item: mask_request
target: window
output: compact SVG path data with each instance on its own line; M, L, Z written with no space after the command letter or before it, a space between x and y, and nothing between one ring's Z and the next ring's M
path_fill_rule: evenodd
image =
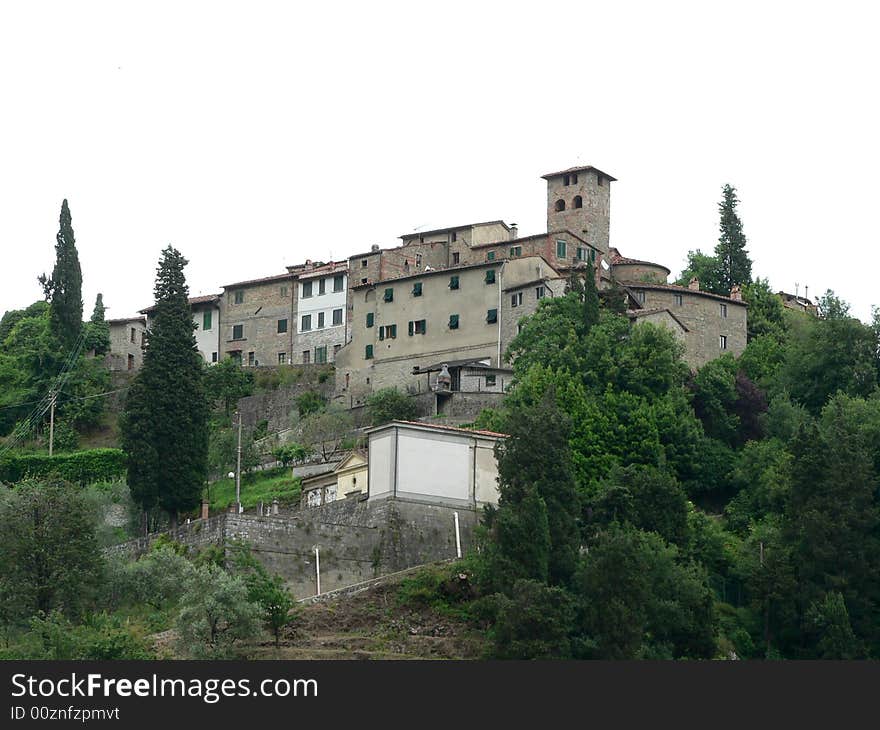
M517 307L522 305L523 300L523 296L522 292L518 292L511 296L511 307Z
M536 290L536 300L540 300L546 296L546 291L544 286L537 286L535 292Z
M566 250L567 246L566 241L562 240L556 240L556 254L557 258L564 259L566 258Z
M216 352L212 352L212 354L211 359L212 363L216 363L218 360L218 353Z
M568 175L564 175L563 180L563 185L567 187L570 183L570 176Z
M571 184L577 184L578 180L578 175L575 173L571 175Z
M312 297L312 288L313 282L307 281L302 283L302 298L308 298Z
M320 311L317 315L317 328L319 329L324 328L325 324L325 313Z
M256 352L250 351L248 354L248 364L249 366L253 366L256 364L255 353Z
M488 374L484 377L486 377L486 387L496 387L496 374Z
M597 174L597 184L598 186L602 186L603 184L603 177L601 174Z
M459 325L459 314L451 314L449 321L449 329L458 329Z
M282 365L285 364L286 360L286 352L279 352L278 355L278 364Z
M723 335L720 335L719 343L721 351L722 350L726 350L727 348L727 336Z
M362 268L366 268L368 265L368 260L363 258L361 262Z
M422 296L422 282L417 282L413 284L412 296L417 297Z
M453 290L459 289L459 276L451 276L450 279L449 288Z
M326 291L326 279L322 278L320 279L319 280L319 286L318 295L324 295Z
M333 279L333 292L342 292L344 288L344 275L336 275Z
M636 298L640 303L644 304L646 300L646 296L644 291L637 291L636 294Z
M681 294L674 294L674 304L677 306L682 306L683 304L683 295Z
M393 301L393 288L386 288L384 292L384 297L383 297L385 302L389 302Z
M583 203L582 196L579 195L574 197L572 204L572 208L579 209L583 207Z
M415 259L416 267L421 267L422 261L422 256L419 252L417 255L416 253Z
M392 325L379 326L379 340L390 339L396 339L396 324L390 324Z
M489 261L494 261L495 259L495 252L490 250L487 254L486 260Z
M452 235L452 242L456 242L457 240L457 232L453 231L451 235Z
M311 315L303 315L301 319L301 331L311 331Z
M210 310L203 313L203 318L202 327L203 331L208 331L212 329L212 313Z
M455 251L452 255L452 261L453 265L458 265L460 262L460 253Z
M362 278L361 281L362 284L366 284L368 280L367 278Z
M281 334L282 333L286 333L288 330L288 319L281 319L277 321L277 333Z
M332 313L332 322L333 326L337 326L342 324L342 317L343 311L340 307L339 309L334 309Z
M423 320L410 321L408 325L408 334L411 336L415 334L417 335L419 334L424 335L426 331L426 320L422 319Z
M373 359L373 345L366 345L365 350L365 359Z
M576 257L578 261L586 261L586 251L583 247L578 247L576 253Z
M511 247L510 252L510 256L511 258L516 257L518 257L522 255L522 247L520 246L514 246L516 247Z
M233 329L232 338L234 340L238 340L243 339L243 324L233 325Z
M498 319L498 309L487 309L487 315L486 319L487 323L496 323Z
M127 369L129 370L133 370L134 368L134 355L129 353L128 356L127 365Z
M130 340L131 342L136 344L136 330L135 328L131 328L130 335Z
M285 285L280 287L280 296L285 299L288 295L288 286Z
M728 313L727 306L727 305L723 303L721 304L720 305L720 316L723 318L727 318Z
M555 208L556 212L561 212L565 210L565 204L564 200L559 199L561 200L557 200L555 204Z
M244 290L236 290L234 293L234 304L242 304L244 301Z
M325 346L315 347L315 364L325 364L327 361L327 349L326 344Z
M311 352L308 350L302 352L302 360L303 364L310 364L311 360Z
M366 314L366 328L370 328L374 326L374 313L371 312Z
M494 269L490 269L485 272L485 284L494 284L496 280L496 272Z
M594 263L596 259L596 250L594 249L590 249L590 261Z
M240 350L236 351L229 352L230 357L236 364L241 365L242 363L242 354Z

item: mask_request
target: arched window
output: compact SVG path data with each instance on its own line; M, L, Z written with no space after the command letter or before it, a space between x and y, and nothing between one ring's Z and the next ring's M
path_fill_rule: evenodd
M556 201L555 205L555 209L557 212L564 211L565 209L565 201L561 199L560 199Z
M572 207L576 209L582 208L583 206L582 196L577 195L579 196L575 196L572 203Z

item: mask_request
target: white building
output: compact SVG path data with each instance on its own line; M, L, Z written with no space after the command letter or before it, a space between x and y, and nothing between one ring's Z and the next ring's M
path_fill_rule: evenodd
M387 424L368 430L368 494L370 500L392 497L396 498L474 508L498 502L498 472L494 449L496 443L507 435L486 431L477 431L446 426L406 421L393 421Z
M334 362L336 353L345 345L348 274L348 260L320 265L311 269L307 267L299 273L297 287L296 336L293 348L293 362L298 364L325 363Z
M204 296L192 297L188 300L192 311L193 321L196 326L195 333L197 347L203 359L208 363L217 363L220 349L220 294L213 294ZM147 316L147 330L152 327L155 310L155 305L139 311Z

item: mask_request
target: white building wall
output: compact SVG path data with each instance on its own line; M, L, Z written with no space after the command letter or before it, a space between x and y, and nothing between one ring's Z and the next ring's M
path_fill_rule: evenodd
M197 347L203 359L208 363L216 362L215 355L219 358L220 308L216 307L205 308L193 311L193 320L197 327L195 332ZM210 329L204 329L203 326L205 324L204 313L209 311L211 315Z
M369 437L368 484L370 498L391 496L393 491L393 455L395 439L395 430L390 430L384 433Z
M410 499L471 502L472 487L471 450L467 439L452 435L398 429L397 459L398 463L396 496Z
M297 332L301 331L302 317L306 315L311 315L311 332L318 330L318 314L324 312L324 330L334 328L332 316L334 310L342 310L342 323L335 326L344 328L346 320L347 284L347 273L337 272L326 276L311 278L298 282ZM343 278L343 287L341 292L333 292L333 279L340 274ZM308 297L303 297L304 285L306 280L312 284L312 295ZM324 279L325 293L319 295L320 279ZM344 342L344 337L340 340Z

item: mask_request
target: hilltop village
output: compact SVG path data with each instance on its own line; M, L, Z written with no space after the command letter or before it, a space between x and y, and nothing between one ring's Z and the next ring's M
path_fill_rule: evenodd
M438 390L437 378L442 372L441 389L457 392L503 392L513 371L503 357L523 318L535 312L541 299L562 295L571 276L593 276L600 293L619 286L625 297L627 315L633 320L654 322L670 329L684 345L686 361L693 369L726 353L741 355L747 343L747 307L737 286L725 296L702 290L696 278L685 287L669 283L670 269L662 264L628 257L609 244L612 176L590 165L544 174L547 187L547 233L521 237L515 224L497 220L404 234L398 247L371 249L342 261L320 262L309 260L263 278L224 284L218 293L190 299L198 348L206 363L215 363L229 356L245 367L334 363L336 375L335 398L351 406L362 404L370 393L390 385L414 394ZM113 370L138 370L142 361L142 344L154 308L146 307L135 317L110 320L111 341L110 366Z

